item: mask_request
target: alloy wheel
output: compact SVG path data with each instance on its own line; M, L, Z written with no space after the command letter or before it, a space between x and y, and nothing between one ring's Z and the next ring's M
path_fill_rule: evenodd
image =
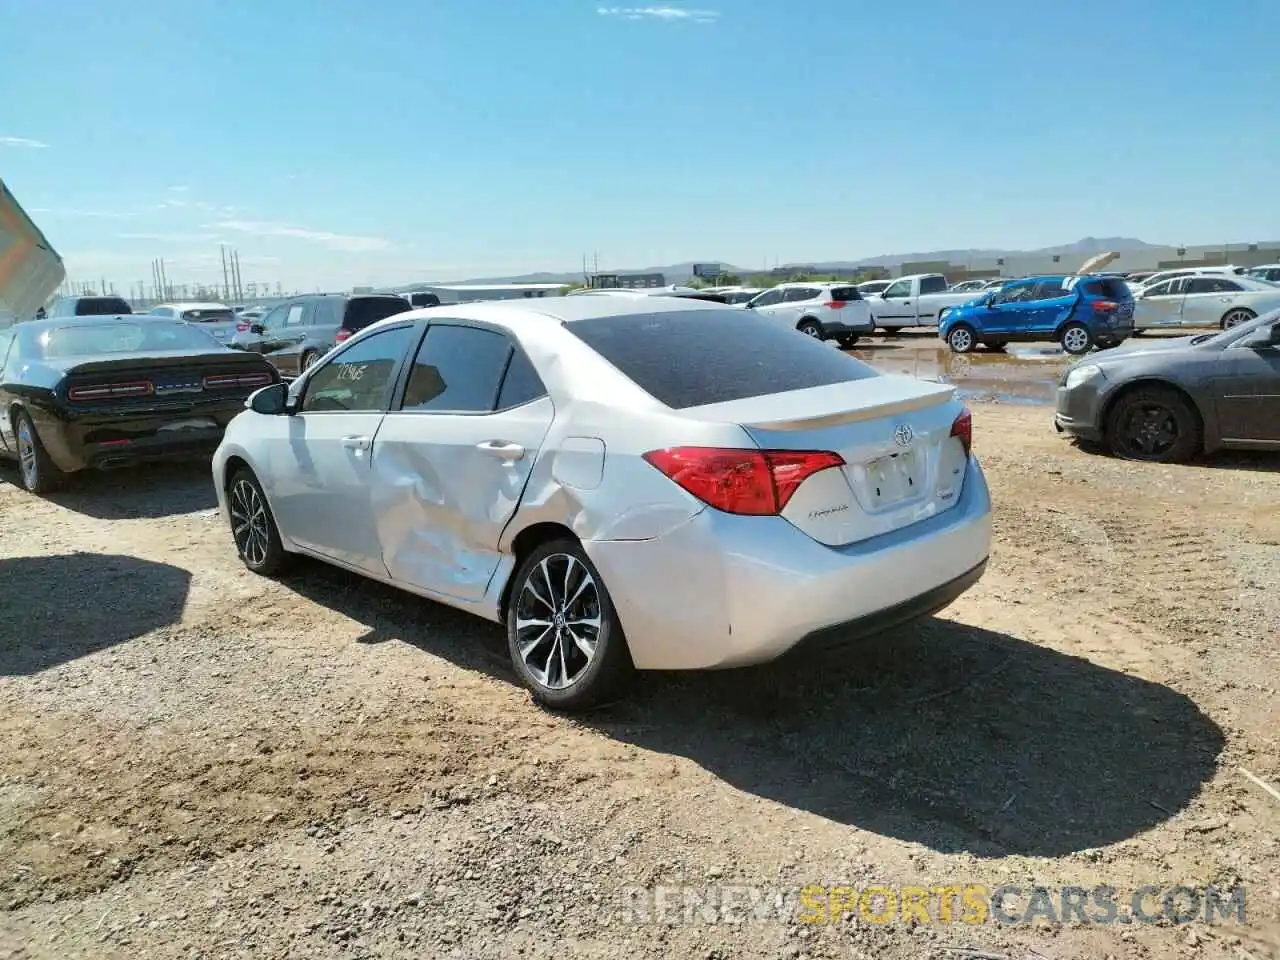
M948 339L952 347L956 352L963 353L969 351L973 346L974 340L973 336L966 327L958 327L952 331Z
M38 466L35 442L29 421L23 415L19 420L17 436L20 463L20 467L25 485L30 489L34 489L38 482Z
M234 541L240 554L254 567L262 566L266 561L270 540L269 522L264 501L256 486L248 480L240 479L233 487L230 500L230 515Z
M1235 327L1252 319L1252 315L1246 311L1236 310L1229 313L1223 318L1223 329L1229 329Z
M567 689L582 677L595 658L602 628L602 621L599 586L581 560L569 554L557 553L545 557L528 572L517 599L515 630L519 656L532 677L541 686L554 690Z
M1176 444L1179 436L1178 422L1172 410L1160 403L1145 402L1136 404L1125 413L1121 425L1121 431L1124 445L1134 454L1153 459L1163 456Z
M1089 336L1087 330L1077 327L1069 330L1063 335L1063 345L1064 349L1071 353L1081 353L1085 351L1089 344Z

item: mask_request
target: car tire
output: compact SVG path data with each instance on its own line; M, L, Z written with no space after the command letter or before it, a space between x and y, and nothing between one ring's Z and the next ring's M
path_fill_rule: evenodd
M1060 332L1059 341L1065 352L1074 356L1085 354L1094 346L1094 339L1092 334L1086 326L1078 322L1074 322L1066 325Z
M536 702L556 711L580 711L597 707L620 696L634 670L626 640L604 581L578 542L562 538L538 546L521 562L514 575L506 617L509 652L515 671Z
M299 374L305 373L314 365L318 358L316 351L308 350L303 353L300 359L299 366Z
M1254 319L1256 315L1253 311L1246 308L1234 308L1226 313L1221 319L1220 324L1221 330L1229 329Z
M291 558L290 554L284 549L278 529L265 494L255 475L248 468L240 468L232 477L227 487L228 515L236 550L244 566L253 573L266 577L274 577L285 570Z
M1163 463L1187 462L1203 450L1203 427L1198 412L1184 396L1171 388L1159 386L1144 386L1130 390L1119 397L1108 412L1104 428L1106 444L1114 454L1124 459Z
M967 354L974 350L978 342L976 334L972 327L962 323L953 327L947 334L947 342L952 352L959 354Z
M826 337L821 324L817 321L811 318L804 318L797 326L797 330L805 335L818 340L825 340Z
M859 340L859 335L855 334L844 334L837 337L837 342L842 349L849 349L855 346Z
M67 476L50 458L40 439L30 415L27 411L19 409L13 415L12 424L17 442L19 474L24 489L33 494L40 496L56 491L66 484Z

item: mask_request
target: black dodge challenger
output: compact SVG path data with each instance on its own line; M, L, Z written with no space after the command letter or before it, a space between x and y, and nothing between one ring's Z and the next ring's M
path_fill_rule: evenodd
M142 315L46 319L18 324L0 331L0 456L18 460L22 484L33 493L51 492L77 471L180 456L212 454L230 420L243 410L247 395L280 379L272 364L256 354L229 349L192 324Z

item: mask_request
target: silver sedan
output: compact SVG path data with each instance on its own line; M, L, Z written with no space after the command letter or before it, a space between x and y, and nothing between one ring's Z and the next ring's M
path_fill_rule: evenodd
M514 668L538 701L557 709L585 708L616 696L632 669L714 669L769 661L804 643L876 632L940 610L977 581L986 566L991 540L990 499L982 470L971 452L971 418L950 386L880 373L849 355L746 311L680 298L575 297L480 303L408 312L374 324L327 355L297 381L257 392L227 430L212 464L217 495L242 560L251 571L275 576L294 554L305 554L505 625Z

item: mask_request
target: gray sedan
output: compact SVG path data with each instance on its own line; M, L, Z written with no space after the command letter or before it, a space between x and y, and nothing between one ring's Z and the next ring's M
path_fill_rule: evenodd
M1275 310L1228 330L1108 352L1066 370L1057 391L1056 429L1087 441L1105 444L1122 458L1172 463L1221 449L1280 450L1280 310Z

